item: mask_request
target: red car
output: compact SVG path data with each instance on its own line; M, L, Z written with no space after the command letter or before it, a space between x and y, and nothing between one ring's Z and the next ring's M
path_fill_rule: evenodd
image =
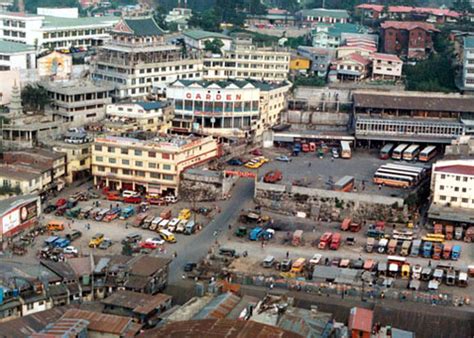
M251 151L251 154L257 156L263 156L263 154L261 150L259 149L255 149Z
M167 203L164 199L160 198L151 198L153 199L148 199L148 203L152 205L156 205L160 206L167 205Z
M123 202L133 204L138 204L142 202L142 198L139 196L131 196L124 198Z
M155 249L159 246L156 243L152 242L148 242L144 241L139 243L139 247L145 249Z
M120 201L122 199L120 195L117 193L108 193L107 196L107 200L112 201Z
M56 207L59 208L62 206L67 204L67 200L63 198L59 199L56 203Z

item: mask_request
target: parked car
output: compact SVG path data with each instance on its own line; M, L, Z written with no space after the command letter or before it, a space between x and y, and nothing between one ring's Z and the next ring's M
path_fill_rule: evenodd
M49 204L49 205L45 207L43 211L44 211L44 213L48 214L56 210L58 208L55 205L51 204Z
M159 245L153 242L149 242L145 241L139 243L139 247L143 249L156 249L158 246Z
M250 152L252 155L258 156L262 156L263 154L261 150L259 149L255 149Z
M142 238L143 237L139 234L137 233L133 233L128 235L122 240L122 244L129 243L135 243L141 240Z
M137 204L141 203L142 202L142 198L138 195L134 196L129 196L124 198L123 201L124 203Z
M336 148L332 148L332 157L337 158L339 158L339 150Z
M186 272L191 272L196 268L197 264L193 262L187 262L184 266L183 270Z
M102 250L106 250L107 249L113 245L113 242L109 239L104 239L100 245L97 247Z
M234 166L239 166L243 165L243 163L240 159L236 158L233 158L229 160L228 159L227 164Z
M146 242L153 243L157 245L161 245L165 243L165 241L159 237L155 237L151 238L148 238L144 241Z
M78 254L78 250L73 246L68 246L64 248L63 251L64 254L72 254L76 255Z
M165 202L170 203L177 203L178 201L177 197L174 195L168 195L164 197L165 201Z
M76 239L80 238L82 236L82 232L77 230L69 234L66 234L66 238L70 240L70 241L74 241Z
M287 157L289 156L283 155L281 155L275 158L276 161L287 162L291 162L291 158Z

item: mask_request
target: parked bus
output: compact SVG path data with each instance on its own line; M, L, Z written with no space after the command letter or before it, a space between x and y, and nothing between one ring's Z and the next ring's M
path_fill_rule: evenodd
M387 144L381 149L380 154L380 159L387 160L385 159L389 159L394 147L394 144L390 143L388 144Z
M419 153L420 153L420 146L415 144L408 147L408 148L404 150L403 155L403 160L410 161L415 160Z
M350 176L344 176L335 183L333 187L333 190L337 191L348 192L352 191L354 186L354 177Z
M414 179L414 184L418 183L419 181L419 175L415 173L405 172L394 169L379 168L377 171L377 172L385 174L398 175L406 176L411 177Z
M430 161L431 159L435 157L437 153L437 149L436 146L427 146L421 151L419 157L419 161L426 162Z
M403 151L408 147L408 144L400 144L394 149L392 155L392 159L401 160L403 155Z
M346 141L341 141L341 157L346 159L350 159L352 155L351 152L350 142Z
M380 185L385 185L395 187L399 187L406 188L411 187L415 185L415 179L412 177L404 175L398 175L384 172L379 170L375 172L373 180L374 183Z
M391 164L385 164L380 167L387 168L391 168L400 170L408 172L414 172L420 175L424 175L426 171L425 168L413 165L393 164L389 163Z

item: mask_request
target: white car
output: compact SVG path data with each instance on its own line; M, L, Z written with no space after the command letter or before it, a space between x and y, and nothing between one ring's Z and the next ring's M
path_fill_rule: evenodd
M64 254L78 254L78 250L73 246L68 246L64 248L63 251Z
M287 162L291 162L291 160L288 156L282 155L275 158L276 161Z
M166 242L164 240L159 237L152 237L154 238L149 238L145 240L145 242L152 243L156 245L162 245Z
M314 254L312 258L311 258L309 262L310 262L311 265L318 265L320 262L322 258L322 255L318 253Z
M168 203L177 203L178 200L176 196L172 195L169 195L165 196L165 201Z

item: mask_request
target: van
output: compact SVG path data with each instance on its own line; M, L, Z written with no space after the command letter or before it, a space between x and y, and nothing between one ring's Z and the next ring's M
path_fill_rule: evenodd
M370 237L368 237L367 240L366 247L366 251L369 253L371 253L373 250L375 242L375 239Z
M97 233L97 234L93 236L89 243L89 247L94 248L100 245L104 240L104 234L100 233Z
M170 219L172 215L172 213L171 209L167 209L163 210L160 214L160 217L164 219Z
M134 243L139 242L142 238L143 237L139 234L137 233L133 233L128 235L127 235L122 242L122 244L129 243Z
M107 214L110 210L108 209L103 209L96 215L95 220L98 221L102 221Z
M176 243L176 239L172 232L167 231L169 230L162 229L158 231L161 238L167 242L172 243Z
M55 236L51 236L49 237L44 241L45 245L49 246L54 247L54 243L61 237Z
M151 223L151 225L149 227L150 230L154 231L158 229L159 225L163 220L161 217L155 217Z
M264 268L269 268L273 267L273 266L275 259L273 256L268 256L263 260L262 264Z
M60 231L64 230L64 222L55 220L53 220L48 223L47 227L49 231Z
M186 225L185 227L184 234L186 235L190 235L194 233L196 229L196 224L193 220L189 220Z
M388 244L387 254L392 255L396 253L397 248L397 244L398 244L397 240L393 239L391 239Z
M170 220L168 224L168 230L172 232L175 232L179 223L180 223L180 220L178 218L174 218Z
M125 189L122 193L122 197L125 198L134 196L138 195L138 193L134 191L126 190Z
M402 256L408 256L410 252L411 242L411 241L406 240L404 241L403 241L400 254Z
M422 241L418 239L413 241L412 244L410 255L411 256L415 257L419 255L420 249L422 242Z
M237 257L237 254L235 249L225 248L220 248L219 250L219 254L225 256L233 257Z
M304 258L298 258L292 265L290 272L293 273L298 274L303 272L306 263L306 259Z
M157 230L158 229L167 229L168 225L170 221L169 219L162 219L160 223L159 222Z
M382 254L383 253L387 250L386 249L388 243L388 239L384 238L383 238L379 240L377 248L377 252Z

